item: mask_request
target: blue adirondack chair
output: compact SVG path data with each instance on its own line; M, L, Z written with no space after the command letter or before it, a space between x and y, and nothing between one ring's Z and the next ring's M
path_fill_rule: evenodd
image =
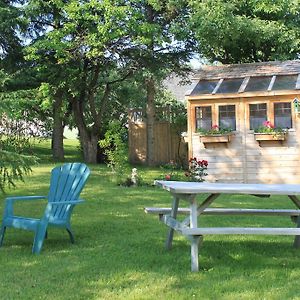
M48 196L28 196L10 197L6 198L3 219L0 231L0 246L2 246L3 241L6 228L10 227L33 231L35 233L32 252L36 254L40 253L44 240L47 235L47 226L54 226L66 229L70 237L71 243L74 243L74 237L71 229L70 218L75 205L83 202L83 200L78 198L82 190L90 173L89 169L85 164L79 163L68 163L53 169L51 175L50 186ZM41 219L26 218L24 217L14 215L13 208L14 202L21 200L36 200L38 199L47 199L48 201L43 215Z

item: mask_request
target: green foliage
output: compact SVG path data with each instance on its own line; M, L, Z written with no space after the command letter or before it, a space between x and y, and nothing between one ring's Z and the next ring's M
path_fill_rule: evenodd
M1 121L7 123L6 127L2 128L2 133L6 134L10 134L9 130L12 128L17 128L18 135L23 135L24 139L27 135L27 139L30 137L42 137L50 135L51 125L51 119L49 119L49 111L41 107L41 102L42 97L37 89L32 89L28 90L6 91L0 92L0 101L1 105L0 112L0 116L4 115L4 119Z
M205 181L204 177L208 175L207 170L208 165L208 161L204 160L199 160L196 158L190 158L189 163L188 170L183 170L183 169L180 165L173 161L171 161L168 163L159 167L163 170L163 174L162 174L159 179L163 180L172 181L182 181L201 182Z
M224 128L220 127L217 125L213 125L211 129L198 128L197 131L199 133L202 135L212 135L227 134L233 131L231 128Z
M160 165L160 169L164 172L162 173L159 179L163 180L178 181L186 181L187 179L183 170L181 166L174 161L170 161L170 162L161 166Z
M270 121L265 121L266 122L262 122L264 123L253 131L256 133L267 133L280 134L286 131L279 127L275 127Z
M287 0L279 0L273 1L265 0L261 1L251 0L236 0L232 1L222 0L195 1L191 0L190 3L192 10L191 25L199 45L199 51L201 55L213 61L218 61L224 63L231 63L261 61L294 59L298 57L300 41L299 26L300 22L299 13L300 6L299 1Z
M35 102L34 99L36 91L31 90L27 91L19 90L21 91L9 92L0 92L0 99L1 106L0 111L0 190L3 192L5 188L15 186L16 181L24 179L24 176L29 174L31 170L31 166L37 163L37 158L34 156L28 156L24 154L30 152L35 137L40 137L47 133L47 131L41 122L35 118L34 109Z
M22 60L22 52L21 41L18 34L22 29L24 25L20 16L21 13L19 8L15 4L21 1L12 1L2 0L0 3L0 69L10 70L18 70L17 64Z
M157 119L169 121L172 125L172 128L175 128L179 133L180 134L187 125L187 113L185 105L181 102L176 99L171 93L165 89L159 89L156 96L156 105L158 109L156 115ZM163 115L163 113L167 107L167 109L168 114Z
M120 122L116 121L111 121L109 124L108 129L105 134L104 139L100 140L99 143L100 147L104 149L104 153L107 157L108 162L108 166L111 168L114 173L118 183L122 182L128 173L128 169L129 165L128 160L128 149L126 141L127 134L127 130L123 127Z
M199 160L195 157L189 160L189 169L187 173L186 171L186 175L189 179L189 181L197 182L201 182L205 181L204 177L208 175L207 170L208 165L208 161L204 160Z
M31 169L32 165L37 163L37 158L34 156L28 156L13 152L1 150L0 151L0 189L3 193L6 187L15 187L16 181L23 180L25 175L28 175L32 171ZM0 143L0 150L4 146L1 141Z

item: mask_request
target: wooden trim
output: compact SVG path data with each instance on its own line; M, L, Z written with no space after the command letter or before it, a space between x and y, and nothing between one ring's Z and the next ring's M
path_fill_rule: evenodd
M221 79L220 79L218 83L212 93L213 95L216 94L219 88L224 80L223 78Z
M276 79L276 75L274 75L271 80L267 90L270 91L272 90L274 84Z
M267 120L268 120L274 125L275 118L274 109L274 102L270 100L269 100L267 104Z
M248 77L245 77L238 91L238 93L242 93L244 92L247 85L250 79L250 76L246 76Z
M192 102L190 112L191 110L191 115L193 115L192 132L196 132L196 108L199 107L211 107L211 111L212 125L216 124L215 111L215 104L211 103L203 103L199 102L201 103L193 103Z
M284 133L254 133L254 137L256 141L281 141L285 140L286 136L286 134Z
M195 121L195 113L194 116L192 115L193 107L189 101L187 101L187 123L188 141L188 161L191 157L193 152L193 147L192 138L193 128Z
M243 98L265 97L284 96L292 95L296 95L300 92L297 90L276 91L272 90L273 91L253 92L244 92L242 96ZM205 100L227 99L230 98L240 98L241 96L239 93L230 93L226 94L216 94L218 95L212 94L206 94L194 96L188 96L188 101ZM300 85L299 88L300 90Z
M218 108L216 104L212 105L212 125L218 125L219 127L218 109Z
M229 134L225 134L207 135L199 135L201 143L227 143L231 141L232 134L230 132Z
M296 87L294 88L299 89L300 89L300 75L299 73L297 79L296 83Z

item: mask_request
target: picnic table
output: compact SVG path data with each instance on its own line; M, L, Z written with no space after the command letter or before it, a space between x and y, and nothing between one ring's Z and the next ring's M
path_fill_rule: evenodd
M199 243L203 240L203 235L214 234L221 234L282 235L295 235L294 246L300 248L300 201L298 197L300 194L300 184L254 184L232 183L208 183L190 182L166 181L156 180L155 184L170 192L173 197L172 208L165 208L149 207L145 208L146 212L160 215L160 220L170 227L166 241L166 248L171 250L174 231L176 231L187 237L191 244L191 270L195 272L199 271L198 254ZM297 228L286 228L228 227L198 227L198 217L205 214L216 215L257 215L290 216L297 225ZM222 194L235 194L254 195L260 197L268 197L272 195L279 195L286 196L296 205L297 209L274 209L212 208L208 207ZM189 208L179 208L179 200L184 200L189 202ZM200 204L196 198L197 194L208 194L206 198ZM187 214L188 216L182 221L177 220L177 214Z

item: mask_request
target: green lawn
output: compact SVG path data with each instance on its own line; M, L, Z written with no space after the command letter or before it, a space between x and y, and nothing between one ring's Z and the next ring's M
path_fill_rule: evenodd
M164 245L167 229L155 216L145 214L143 210L144 206L170 206L170 194L158 188L150 187L129 188L116 186L110 181L111 173L105 165L90 166L92 172L82 196L87 203L76 207L72 220L76 241L74 245L70 244L67 233L58 229L51 229L40 256L31 255L33 233L8 228L3 246L0 250L0 299L9 299L300 299L300 251L292 247L293 237L279 236L206 236L200 252L200 273L190 273L190 249L188 241L176 234L172 251L166 252ZM7 195L17 195L46 194L50 171L54 165L51 161L49 152L44 149L45 143L38 145L37 151L43 158L40 164L29 177L14 190L9 191ZM205 225L258 226L288 226L292 223L288 218L278 217L224 217L206 216L201 220ZM227 196L216 200L215 206L237 207L242 205L249 208L254 207L278 208L293 207L289 200L278 197L265 199L236 196L231 197ZM35 202L19 205L16 210L26 215L40 215L43 207ZM150 182L160 174L160 170L141 168L142 176ZM67 160L78 159L77 149L72 142L67 144ZM0 204L1 215L3 211L4 197L2 194Z

